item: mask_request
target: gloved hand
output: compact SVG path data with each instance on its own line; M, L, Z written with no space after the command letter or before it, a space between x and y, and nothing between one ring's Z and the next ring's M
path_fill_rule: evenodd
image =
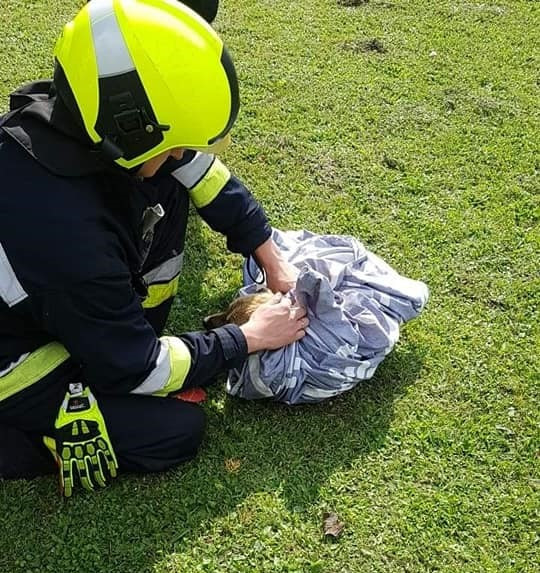
M67 392L56 419L54 437L44 437L44 442L55 458L59 466L61 488L65 497L71 497L74 487L80 484L87 490L93 490L97 486L104 487L112 478L116 477L118 465L115 454L108 435L104 419L100 411L96 400L89 388L83 388L82 384L71 384Z

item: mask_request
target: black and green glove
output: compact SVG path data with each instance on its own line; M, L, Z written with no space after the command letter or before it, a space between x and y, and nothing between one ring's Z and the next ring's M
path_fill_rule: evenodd
M116 477L118 465L114 451L107 432L106 425L96 400L89 388L83 388L82 384L71 384L67 392L56 419L54 437L44 437L44 443L53 454L59 466L61 488L65 497L71 497L74 488L80 484L87 490L94 490L96 486L104 487L112 478Z

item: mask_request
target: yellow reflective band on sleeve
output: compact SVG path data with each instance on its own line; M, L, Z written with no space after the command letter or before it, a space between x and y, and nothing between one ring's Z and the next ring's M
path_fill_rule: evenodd
M176 295L178 288L179 278L178 276L166 283L150 285L148 288L148 295L142 304L143 308L153 308L158 306L170 298Z
M57 342L52 342L31 353L25 360L6 375L0 378L0 401L5 399L21 391L42 379L68 358L69 354L63 345Z
M185 343L180 338L169 336L164 336L159 339L168 347L168 356L170 363L170 374L163 388L155 392L154 395L159 396L167 396L169 393L177 391L182 387L189 371L191 364L191 355L189 350Z
M216 157L214 162L202 180L189 191L192 201L198 209L206 206L213 201L229 180L231 176L229 171L225 165Z

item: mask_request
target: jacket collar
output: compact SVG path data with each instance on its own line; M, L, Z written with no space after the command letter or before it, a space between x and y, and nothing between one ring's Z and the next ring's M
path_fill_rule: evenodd
M72 117L64 103L55 93L54 85L51 80L43 80L24 85L10 95L10 112L0 119L0 127L28 153L43 166L56 175L70 177L83 176L106 171L112 169L121 169L105 159L86 134L82 126Z

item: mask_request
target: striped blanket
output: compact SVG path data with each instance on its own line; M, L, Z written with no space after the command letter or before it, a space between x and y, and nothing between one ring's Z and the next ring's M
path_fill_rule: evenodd
M417 316L422 310L428 299L428 288L424 283L402 276L352 236L318 235L306 231L284 232L274 229L273 238L288 260L301 270L296 287L290 295L306 307L310 324L303 339L278 350L260 352L250 355L242 367L229 372L227 390L229 394L248 399L268 398L289 404L312 403L333 397L354 387L359 381L371 378L380 364L398 341L400 325ZM254 280L261 280L260 272L253 260L248 260L244 268L244 285L239 296L255 292L258 287Z

